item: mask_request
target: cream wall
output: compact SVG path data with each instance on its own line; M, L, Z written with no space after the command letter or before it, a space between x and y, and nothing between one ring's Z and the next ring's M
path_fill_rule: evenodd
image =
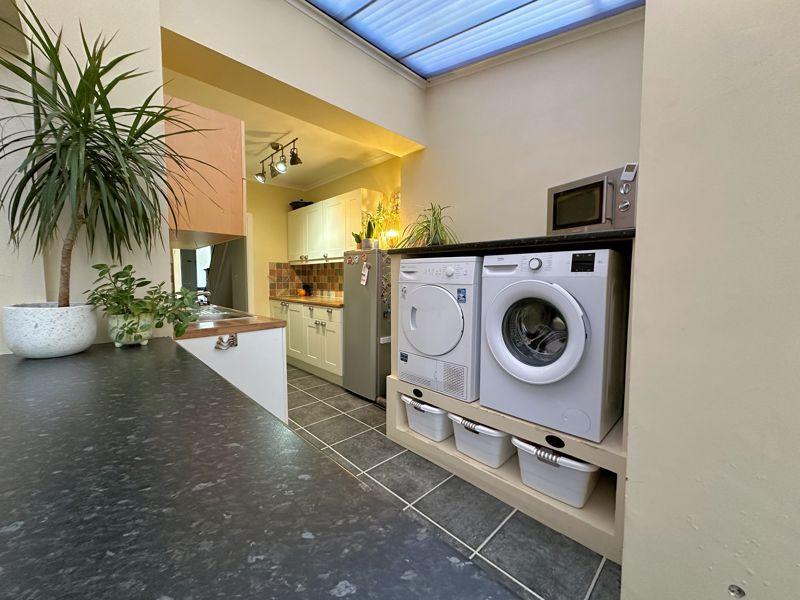
M800 206L797 191L797 168L800 161L800 5L796 2L704 2L672 0L648 4L645 38L640 187L634 281L629 420L628 477L623 579L623 600L728 599L728 584L739 584L753 600L797 599L800 579L798 407L800 339L800 281L797 261Z
M425 142L425 90L402 77L324 27L283 0L238 0L234 2L221 2L217 0L161 0L162 26L292 86L374 123L419 142Z
M370 167L366 168L309 190L303 192L302 197L307 200L320 201L359 188L364 188L382 192L388 198L401 189L401 178L402 158L393 158Z
M258 314L268 315L268 262L285 262L287 258L287 217L290 202L304 196L297 190L271 185L264 185L248 180L247 189L248 213L252 214L253 228L251 237L253 253L254 306L250 309Z
M428 96L428 148L403 158L403 221L413 220L419 211L433 202L451 206L456 231L462 241L470 241L546 234L546 188L622 165L638 158L643 30L642 20L576 41L430 88Z

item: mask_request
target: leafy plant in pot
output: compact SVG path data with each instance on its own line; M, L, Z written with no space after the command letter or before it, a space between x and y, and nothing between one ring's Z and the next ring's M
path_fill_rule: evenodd
M146 345L151 337L153 329L163 327L166 322L173 325L175 336L181 337L190 323L198 319L192 310L196 302L196 294L183 287L178 294L165 291L163 282L153 286L149 280L135 276L133 265L127 265L114 272L115 265L97 264L92 267L99 272L93 290L88 290L87 303L93 306L100 307L108 318L108 332L117 347L132 344ZM145 292L143 297L136 297L136 293L141 290Z
M416 247L446 245L457 243L458 239L448 221L452 223L452 218L444 213L449 207L431 203L430 207L423 210L416 220L405 228L399 247Z
M100 241L114 258L121 261L124 253L141 247L148 255L158 239L162 244L161 227L168 210L174 218L181 206L189 176L197 173L194 160L175 152L166 144L170 135L200 132L182 119L187 113L179 108L157 104L158 87L137 106L112 105L111 97L118 87L143 74L126 66L133 53L107 57L111 40L99 36L92 44L81 31L82 47L78 53L63 48L61 33L53 32L27 5L27 11L20 11L21 28L6 20L0 20L26 38L31 50L29 56L7 49L0 57L0 68L20 81L19 87L0 86L0 100L21 108L24 114L1 118L2 125L19 118L23 128L0 139L0 157L23 156L22 161L0 189L0 209L6 208L10 231L10 243L18 248L25 235L35 239L34 253L41 254L60 238L58 303L14 305L3 309L3 327L8 348L20 355L33 358L62 356L86 350L95 340L96 324L92 304L70 302L70 280L73 248L81 235L85 235L90 253ZM175 126L169 134L163 131L166 123Z

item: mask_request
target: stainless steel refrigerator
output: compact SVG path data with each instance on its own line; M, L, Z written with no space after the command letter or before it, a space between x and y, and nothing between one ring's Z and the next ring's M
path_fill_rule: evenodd
M344 259L344 313L343 332L344 336L343 385L347 390L370 400L385 399L386 379L390 371L390 342L391 328L390 299L391 271L389 257L382 250L346 251Z

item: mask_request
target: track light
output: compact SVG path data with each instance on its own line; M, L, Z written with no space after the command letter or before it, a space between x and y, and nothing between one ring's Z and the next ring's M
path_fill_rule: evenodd
M281 174L286 173L289 165L298 165L303 164L296 147L297 138L294 139L283 145L277 142L272 142L268 145L273 151L272 153L260 161L261 165L261 172L254 175L255 179L261 183L265 183L267 179L265 171L265 163L269 160L269 169L270 177L274 178ZM284 150L291 145L288 162ZM275 163L276 156L280 155Z
M259 183L264 184L266 181L266 174L264 170L263 164L262 163L262 168L260 172L255 174L254 177Z
M286 172L288 168L285 155L282 154L279 160L275 165L278 172L282 173Z
M293 147L290 151L290 159L289 164L293 166L302 164L302 161L299 156L298 152L296 148L293 143Z
M280 173L273 161L270 164L270 174L271 178L274 178L281 174Z

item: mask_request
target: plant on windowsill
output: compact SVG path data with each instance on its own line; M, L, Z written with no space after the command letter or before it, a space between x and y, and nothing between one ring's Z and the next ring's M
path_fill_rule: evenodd
M431 203L430 207L424 210L417 218L415 222L411 223L405 228L399 247L420 247L446 245L458 243L458 239L452 228L447 222L452 222L452 218L444 213L449 207Z
M127 265L114 272L116 265L98 264L92 266L98 273L94 288L87 291L87 304L101 308L108 319L108 332L117 347L133 344L147 345L154 329L163 327L166 322L173 325L175 337L180 337L186 330L189 324L198 320L192 309L196 303L196 294L185 288L174 294L164 291L164 282L154 285L148 280L136 276L132 265ZM140 291L145 291L141 298L135 295Z
M135 53L107 56L112 39L98 37L92 44L81 30L82 46L79 52L63 48L62 35L41 22L27 3L18 13L21 27L4 18L0 21L26 38L31 52L27 54L7 49L0 55L0 70L18 82L0 87L0 99L22 111L0 119L5 132L0 139L0 158L22 156L21 162L0 188L0 209L6 209L10 230L10 243L17 248L27 234L34 238L34 254L41 254L60 238L60 276L57 303L21 304L3 308L3 328L7 345L14 353L31 358L63 356L86 350L96 339L96 322L91 303L69 303L72 254L76 243L84 234L90 253L98 243L106 247L112 257L122 262L124 253L140 248L149 255L158 240L163 244L162 223L169 213L177 223L177 214L184 204L184 194L190 178L198 174L197 161L173 151L167 143L172 135L204 131L188 125L183 109L158 104L160 86L136 106L112 104L119 88L144 74L126 65ZM164 132L165 123L175 126L173 132Z

